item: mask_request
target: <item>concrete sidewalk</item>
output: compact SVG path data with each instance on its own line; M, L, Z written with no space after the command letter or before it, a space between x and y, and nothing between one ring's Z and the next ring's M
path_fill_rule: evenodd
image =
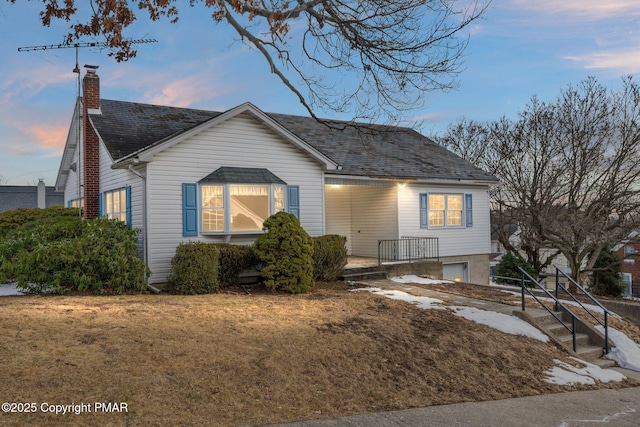
M615 390L608 389L589 391L573 392L482 402L463 403L380 413L376 413L322 420L305 421L276 425L282 427L382 427L455 426L523 426L532 427L553 426L572 427L597 425L620 426L640 426L640 387Z

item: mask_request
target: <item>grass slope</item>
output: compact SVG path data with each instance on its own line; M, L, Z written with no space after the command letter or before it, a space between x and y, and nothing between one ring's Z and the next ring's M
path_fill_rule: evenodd
M448 310L421 310L411 305L362 292L352 293L339 286L302 295L262 294L245 295L226 294L195 296L53 296L7 297L0 299L0 360L0 381L3 401L60 404L104 402L127 402L128 413L42 414L0 413L1 425L210 425L223 426L256 425L461 402L505 398L582 389L626 386L632 382L563 387L544 382L544 372L553 366L553 358L570 361L565 353L553 346L529 338L507 335L451 314Z

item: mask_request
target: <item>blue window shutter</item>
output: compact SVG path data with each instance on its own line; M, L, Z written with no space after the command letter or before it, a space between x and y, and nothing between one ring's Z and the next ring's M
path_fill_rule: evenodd
M428 194L426 193L421 193L420 196L420 227L423 228L427 228L428 226Z
M197 214L198 210L197 183L183 183L183 236L198 236L198 216Z
M299 186L289 185L291 186L287 186L288 195L287 202L287 211L295 216L300 221L300 209L299 190Z
M132 187L128 186L125 188L126 202L126 223L129 229L132 229L132 220L131 199L131 188Z
M472 194L465 194L465 200L466 222L466 226L468 227L472 227L473 225L472 201Z
M98 216L100 219L103 215L104 209L103 197L103 193L101 191L98 196Z

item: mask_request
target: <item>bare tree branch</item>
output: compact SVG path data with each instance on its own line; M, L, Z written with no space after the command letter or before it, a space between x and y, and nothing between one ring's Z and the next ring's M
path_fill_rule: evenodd
M268 64L269 68L296 97L312 116L317 117L317 110L353 112L354 119L360 120L397 122L402 116L423 106L429 91L455 89L462 66L462 57L469 40L463 31L484 13L491 0L472 0L465 6L455 0L296 0L189 0L190 7L208 8L215 22L227 24L234 29L242 42L257 49ZM175 23L179 18L179 10L186 6L177 0L91 0L87 3L73 0L42 0L41 22L47 27L55 19L70 22L71 32L65 37L68 44L86 36L106 39L116 60L125 61L135 56L136 52L127 34L138 18L146 16L153 21L165 18ZM20 0L6 0L13 4Z

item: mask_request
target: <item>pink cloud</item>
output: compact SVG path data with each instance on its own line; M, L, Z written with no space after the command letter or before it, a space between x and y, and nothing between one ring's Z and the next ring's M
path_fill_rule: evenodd
M179 107L187 107L199 102L223 95L228 92L228 87L211 80L210 73L204 73L195 74L185 78L160 83L157 88L148 90L144 95L144 101L152 104L169 105Z
M59 151L63 149L65 144L68 128L68 127L56 125L36 125L28 128L28 133L32 135L35 139L35 142L42 148L49 150L54 150Z
M547 15L554 15L566 21L570 21L576 18L591 20L596 21L618 16L631 16L640 14L637 0L564 0L560 1L556 0L511 0L512 5L523 9L532 10L539 13Z
M606 51L602 52L595 52L579 56L567 56L565 58L578 63L583 64L584 68L589 69L609 69L626 74L632 74L640 72L640 58L637 54L638 48L631 48L627 50Z

